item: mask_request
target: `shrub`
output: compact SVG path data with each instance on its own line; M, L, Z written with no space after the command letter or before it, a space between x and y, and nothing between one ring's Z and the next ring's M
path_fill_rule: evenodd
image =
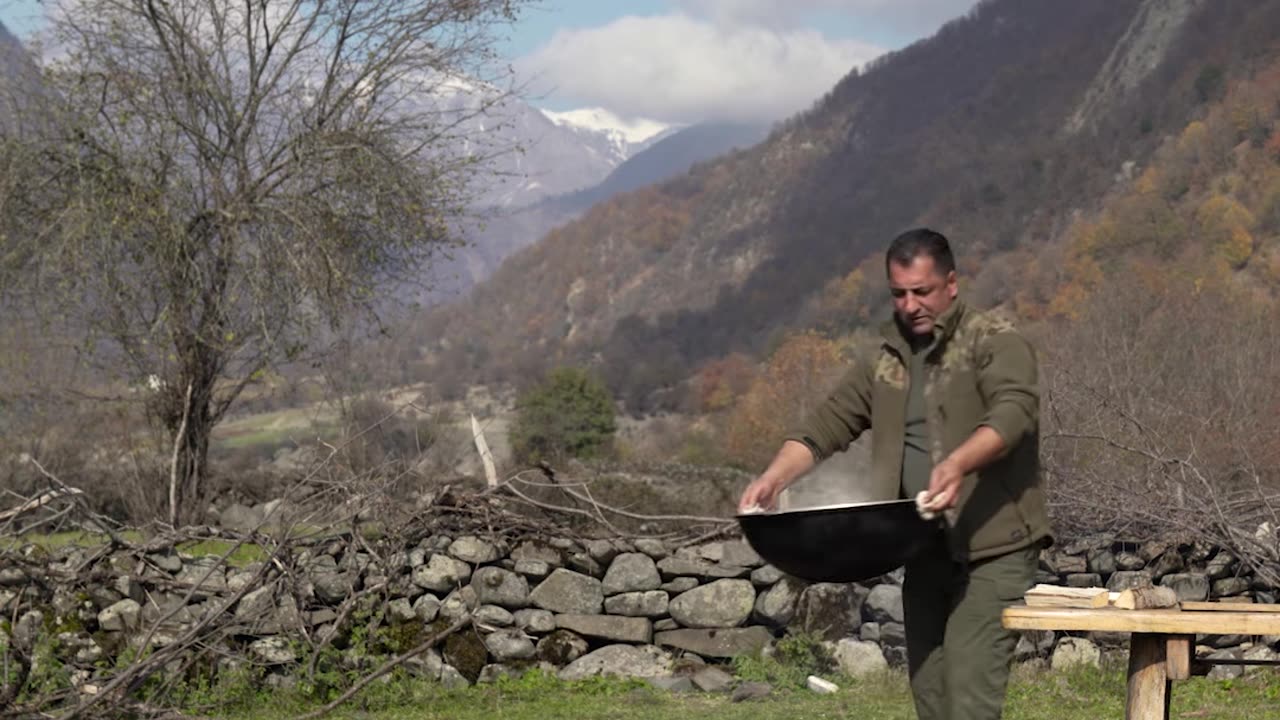
M516 403L516 416L511 432L512 451L519 462L533 462L567 457L586 458L601 457L611 450L616 427L614 402L608 390L602 382L584 370L576 368L559 368L548 373L540 383L521 394Z

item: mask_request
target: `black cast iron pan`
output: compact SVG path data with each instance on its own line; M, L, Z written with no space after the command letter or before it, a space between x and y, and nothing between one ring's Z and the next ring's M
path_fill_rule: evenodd
M747 541L760 556L783 572L801 579L816 582L854 582L867 580L888 573L905 564L928 546L938 541L942 526L940 520L925 521L918 513L913 500L887 501L830 505L799 509L740 514L736 516Z

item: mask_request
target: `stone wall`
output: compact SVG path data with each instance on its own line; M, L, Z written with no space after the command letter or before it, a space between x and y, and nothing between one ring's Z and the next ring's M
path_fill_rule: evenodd
M28 547L26 565L0 568L0 613L19 620L5 629L9 646L29 648L53 635L56 657L73 670L75 683L93 683L103 664L149 634L155 647L172 643L197 621L215 614L216 641L226 656L267 668L267 678L286 683L314 644L349 649L358 628L376 627L388 655L469 613L475 626L407 664L417 674L451 684L482 682L538 665L568 680L609 672L676 683L677 668L766 651L788 629L809 633L826 641L841 669L852 675L906 663L900 572L861 584L807 584L768 566L740 539L675 549L658 540L577 540L566 538L432 534L406 545L337 539L294 552L277 575L259 562L235 569L178 553L122 552L94 560L81 549L64 550L44 559ZM1096 539L1065 543L1043 553L1038 582L1122 589L1148 583L1173 587L1182 599L1274 603L1276 589L1260 585L1229 552L1197 544L1137 543ZM1099 651L1124 644L1123 637L1027 633L1017 647L1019 660L1044 659L1058 666L1097 658ZM1199 638L1201 656L1274 659L1278 638L1216 636ZM95 573L79 571L92 561Z

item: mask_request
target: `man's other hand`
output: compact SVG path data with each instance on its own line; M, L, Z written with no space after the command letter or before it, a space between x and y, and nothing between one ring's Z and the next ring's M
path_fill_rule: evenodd
M927 498L923 503L925 511L938 512L952 508L957 504L961 483L964 477L964 471L957 462L948 459L934 466L931 475Z

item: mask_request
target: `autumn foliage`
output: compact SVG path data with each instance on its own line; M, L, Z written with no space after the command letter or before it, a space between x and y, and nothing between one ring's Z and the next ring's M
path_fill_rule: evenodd
M802 332L790 336L771 356L764 370L733 408L726 424L726 451L732 459L743 467L756 470L762 469L776 451L787 431L821 402L843 370L845 363L839 344L814 332Z

